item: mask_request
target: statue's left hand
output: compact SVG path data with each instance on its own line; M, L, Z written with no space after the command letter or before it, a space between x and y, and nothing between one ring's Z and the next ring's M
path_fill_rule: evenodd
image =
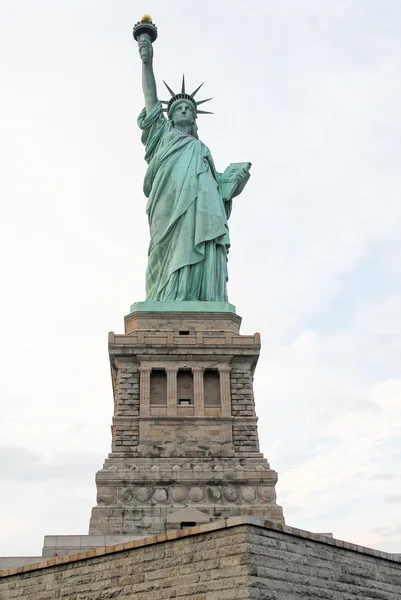
M237 175L238 181L242 182L244 179L248 178L249 174L249 169L246 168L246 167L242 167L237 173Z

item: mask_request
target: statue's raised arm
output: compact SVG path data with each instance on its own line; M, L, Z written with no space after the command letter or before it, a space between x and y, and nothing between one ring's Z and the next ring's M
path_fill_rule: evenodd
M146 109L146 113L150 114L151 111L158 102L156 83L153 68L153 46L149 35L143 33L139 38L138 42L139 52L142 62L142 85Z
M141 21L136 24L133 34L138 44L139 54L142 61L142 85L145 102L146 114L149 115L152 110L159 101L157 97L157 90L155 78L153 70L153 43L157 37L157 29L149 15L144 15Z

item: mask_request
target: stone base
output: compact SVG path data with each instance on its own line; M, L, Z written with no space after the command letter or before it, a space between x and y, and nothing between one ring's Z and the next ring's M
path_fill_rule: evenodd
M197 301L171 301L157 302L146 301L134 303L130 308L130 313L139 312L197 312L236 313L236 309L235 306L227 302Z
M173 335L165 340L170 344L178 342L180 336L189 336L186 340L181 339L180 343L186 342L193 344L192 335L198 344L204 336L227 334L234 334L239 335L241 317L232 312L218 312L206 311L202 312L173 310L175 311L168 311L139 310L131 313L125 317L125 335L142 334L145 344L148 337L153 337L153 343L162 341L155 339L155 332L157 337L162 333Z
M111 456L96 476L97 494L97 506L93 508L90 524L90 534L128 534L134 531L138 535L160 534L181 527L181 523L189 521L197 524L207 521L243 515L251 515L266 518L273 521L284 523L282 508L276 504L275 486L277 481L277 475L263 458L198 458L194 460L186 458L118 458ZM186 510L194 510L203 516L199 519L181 518L180 513Z

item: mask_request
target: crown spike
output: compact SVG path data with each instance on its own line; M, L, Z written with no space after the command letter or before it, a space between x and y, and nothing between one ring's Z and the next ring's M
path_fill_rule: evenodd
M198 106L213 99L209 98L203 100L195 101L194 97L203 85L203 82L196 88L192 94L188 94L186 91L185 74L183 74L182 81L181 92L176 93L169 87L165 81L163 81L171 96L170 100L161 100L161 103L167 106L167 111L163 106L163 111L169 114L172 107L176 101L180 100L184 100L190 102L197 114L214 114L213 112L198 110Z
M194 92L192 92L191 96L194 97L203 85L205 83L201 83L198 87Z
M207 98L209 99L200 100L202 101L197 101L196 104L197 106L204 103L209 101L213 99L211 98Z
M163 82L173 98L175 95L175 94L172 89L168 86L166 82L163 79Z

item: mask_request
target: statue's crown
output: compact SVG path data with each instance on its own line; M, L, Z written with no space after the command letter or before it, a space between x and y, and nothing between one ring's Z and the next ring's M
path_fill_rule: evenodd
M197 87L195 91L190 94L187 93L185 89L185 76L183 75L181 92L176 93L164 82L167 88L171 95L170 100L162 100L161 102L167 106L162 110L169 115L172 107L175 102L181 100L185 100L191 103L194 109L196 114L214 114L208 111L199 110L198 105L202 104L211 100L212 98L196 101L194 97L202 86L203 83Z

